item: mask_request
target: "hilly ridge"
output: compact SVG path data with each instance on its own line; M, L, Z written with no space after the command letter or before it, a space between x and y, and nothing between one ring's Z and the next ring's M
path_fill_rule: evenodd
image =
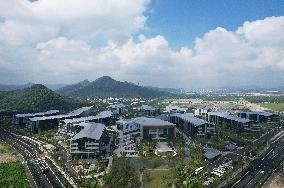
M164 91L160 91L145 87L136 85L132 83L127 82L123 82L115 80L108 76L104 76L99 78L92 82L83 81L76 84L70 85L57 90L57 92L64 95L68 95L82 97L141 97L145 98L158 97L169 96L173 94Z
M4 91L0 92L0 111L5 111L30 112L34 112L47 110L56 109L63 111L68 111L78 107L86 105L86 103L77 99L71 98L66 96L62 96L49 89L43 85L39 84L35 84L28 88L11 91Z

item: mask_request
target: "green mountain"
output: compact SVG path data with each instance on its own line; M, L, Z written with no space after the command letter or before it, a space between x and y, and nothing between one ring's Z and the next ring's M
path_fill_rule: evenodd
M55 92L40 84L35 84L28 88L18 90L10 91L4 91L0 92L0 111L6 111L29 112L33 112L49 110L53 109L57 109L63 111L69 111L75 108L80 107L86 105L86 103L77 99L72 98L61 95Z
M57 92L60 93L67 95L72 95L78 90L83 88L91 83L91 82L87 80L85 80L81 81L81 82L70 85L68 85L58 89Z
M27 88L32 86L33 85L35 84L31 83L26 83L28 84L19 85L15 85L9 84L11 85L7 84L0 84L0 91L12 91L14 90Z
M77 96L82 97L141 97L146 98L161 97L173 95L171 93L167 92L154 90L150 88L145 87L136 85L132 83L126 82L117 81L108 76L104 76L100 78L99 78L92 82L87 82L85 81L65 87L62 88L56 91L59 93L65 95Z
M0 84L0 91L11 91L15 90L22 89L30 87L36 83L27 83L25 84L20 85L4 84ZM56 90L65 86L67 85L65 84L45 84L45 86L52 90Z

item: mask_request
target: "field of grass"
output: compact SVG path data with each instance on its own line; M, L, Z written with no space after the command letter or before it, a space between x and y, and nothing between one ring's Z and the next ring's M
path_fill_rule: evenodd
M0 154L15 154L15 150L10 146L0 141Z
M164 181L164 177L165 179L168 174L169 176L170 170L160 170L156 169L158 170L147 170L145 173L144 171L143 182L145 188L162 188L166 187Z
M284 103L259 103L260 106L263 107L270 109L274 111L284 111Z
M23 168L19 160L15 162L1 163L0 166L0 187L11 188L28 188L29 186L28 180L27 179Z
M5 143L0 141L0 163L9 162L14 162L19 160L18 155L17 157L17 152L9 145L8 145Z

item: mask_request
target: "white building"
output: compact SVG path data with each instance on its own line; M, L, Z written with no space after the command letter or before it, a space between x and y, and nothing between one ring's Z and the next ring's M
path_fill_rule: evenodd
M140 134L140 138L142 139L151 140L159 140L157 141L168 139L175 139L176 135L176 129L175 131L176 125L174 124L160 119L144 117L139 117L128 120L121 120L117 123L118 127L118 129L122 131L124 135L125 134L128 134L133 132L137 132Z
M169 105L170 106L166 106L166 111L169 113L186 113L187 109L188 108L182 108L177 106Z
M213 111L211 109L206 107L207 108L198 108L194 111L194 115L197 116L206 116L208 112L209 112Z

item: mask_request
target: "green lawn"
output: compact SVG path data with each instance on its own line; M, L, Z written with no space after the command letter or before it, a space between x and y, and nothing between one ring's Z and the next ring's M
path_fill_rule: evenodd
M0 141L0 154L14 154L15 152L15 150L10 146Z
M1 163L0 166L0 187L10 188L28 188L29 186L29 184L25 174L25 172L19 160L15 162Z
M170 171L171 170L146 170L148 171L144 172L143 181L144 187L147 188L164 188L166 187L163 178L164 180L165 176L169 175Z
M284 103L259 103L260 106L263 107L276 111L284 111Z

